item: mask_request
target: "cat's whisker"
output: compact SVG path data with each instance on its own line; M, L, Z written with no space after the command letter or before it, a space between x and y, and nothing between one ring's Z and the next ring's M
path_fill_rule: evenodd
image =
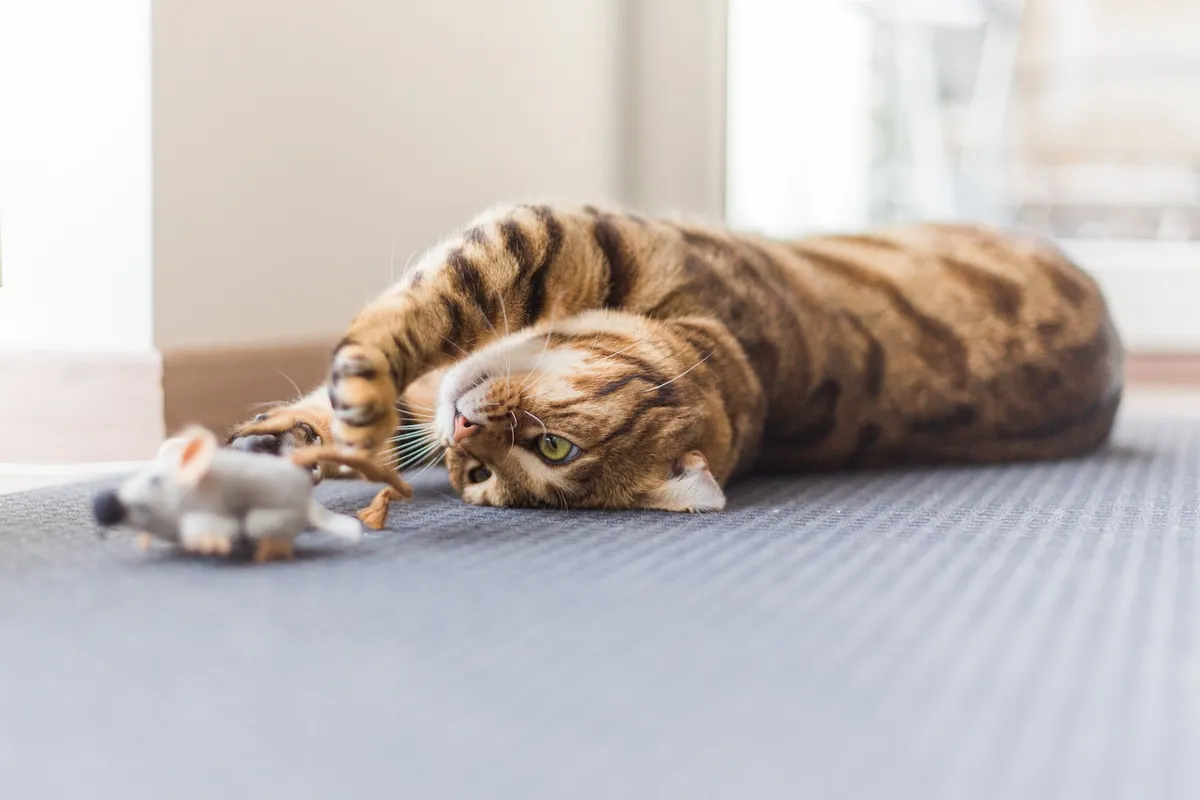
M409 272L415 258L423 251L420 247L412 251L406 261L401 273L401 278L406 277Z
M603 364L612 359L643 343L650 338L650 334L646 334L645 336L629 345L606 356L595 362L596 366Z
M511 333L503 292L497 290L497 296L500 303L505 330L505 338L511 337ZM509 349L503 348L505 359L505 375L511 374L511 353Z
M406 446L414 442L423 441L428 441L433 438L430 432L415 432L411 435L400 437L395 437L389 440L390 443L399 446Z
M511 438L510 447L515 446L515 429L518 423L515 411L511 410L508 413L512 420L510 427Z
M247 406L247 410L254 410L270 408L278 408L288 405L286 401L277 401L267 401L257 402Z
M406 454L401 460L401 469L405 469L409 468L413 465L421 462L431 454L435 452L441 448L440 443L434 443L421 450Z
M519 390L523 393L527 392L535 387L551 373L546 370L539 375L539 377L526 387L523 383Z
M441 338L445 342L456 348L458 350L465 355L469 355L468 351L463 348L455 342L451 341L449 338L443 335Z
M477 311L490 332L498 337L498 333L495 328L486 311L477 301L475 305Z
M428 463L421 467L416 474L412 476L414 480L418 478L433 466L438 463L438 452L434 451L431 455L425 457L430 459Z
M400 454L414 451L429 445L433 440L426 438L421 439L408 442L397 443L391 446L392 453Z
M406 433L398 434L388 440L392 443L401 443L401 441L411 441L415 439L427 439L433 437L433 432L426 428L425 431L410 431Z
M299 387L294 380L280 369L275 368L276 373L277 372L292 386L296 393L295 400L303 399L304 393Z
M497 291L497 295L500 302L501 308L505 329L505 336L507 337L511 336L511 332L510 328L504 299L504 295L502 291Z
M714 353L710 351L707 355L700 359L698 362L682 372L678 375L658 385L642 390L644 392L654 391L675 381L681 378L708 360Z
M419 452L407 455L400 461L399 470L407 470L429 458L431 455L436 456L437 452L442 449L440 443L435 443L426 449Z
M394 457L398 457L401 460L406 460L415 456L415 454L426 452L427 450L443 445L438 441L421 441L402 448L397 448L394 452Z
M432 427L432 420L425 421L419 421L410 423L406 423L397 426L397 429L404 429L427 428Z
M543 435L548 435L548 429L544 422L538 417L531 412L525 409L521 409L523 413L524 413L531 417L540 424L543 430Z
M420 435L429 436L433 431L433 427L428 425L417 428L409 429L390 437L388 441L401 441L413 438Z
M403 437L396 437L389 441L400 443L400 446L407 447L415 442L424 441L433 441L438 439L433 431L424 431L422 432L413 432L413 434Z
M412 403L407 401L396 407L401 408L415 416L419 417L421 416L415 412L419 411L429 413L437 411L433 407Z
M434 426L432 419L427 421L420 421L409 423L404 423L397 426L397 430L432 429Z

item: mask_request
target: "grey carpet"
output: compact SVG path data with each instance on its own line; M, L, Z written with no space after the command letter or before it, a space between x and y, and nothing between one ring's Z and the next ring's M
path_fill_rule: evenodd
M1197 606L1200 419L1122 420L1112 453L1068 464L759 480L735 488L728 513L704 516L471 510L443 494L442 475L422 483L413 506L393 512L393 530L356 548L309 538L302 560L259 568L136 551L129 536L97 540L89 521L87 486L0 498L0 796L7 798L376 797L441 798L1055 798L1200 798L1200 610ZM329 485L321 493L337 509L366 501L371 488Z

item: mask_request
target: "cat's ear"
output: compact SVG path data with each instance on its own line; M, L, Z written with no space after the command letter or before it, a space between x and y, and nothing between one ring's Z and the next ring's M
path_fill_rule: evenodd
M672 475L643 498L644 508L677 512L702 512L723 510L726 501L724 493L711 472L706 458L699 450L686 453L677 461Z
M180 481L185 485L194 487L209 471L219 446L216 436L209 430L197 427L190 427L180 438L182 443L174 446L178 448L173 455L177 461Z

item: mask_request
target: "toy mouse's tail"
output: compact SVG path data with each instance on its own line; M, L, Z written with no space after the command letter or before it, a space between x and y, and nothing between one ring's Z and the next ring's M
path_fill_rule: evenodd
M354 541L361 540L363 531L361 523L355 518L333 512L323 506L315 500L310 500L308 515L310 524L317 529L343 539Z

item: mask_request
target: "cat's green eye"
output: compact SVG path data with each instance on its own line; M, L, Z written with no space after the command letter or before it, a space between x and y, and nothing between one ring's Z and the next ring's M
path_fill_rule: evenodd
M567 462L577 456L581 451L576 445L564 438L547 433L536 438L535 445L541 456L549 462L558 464Z

